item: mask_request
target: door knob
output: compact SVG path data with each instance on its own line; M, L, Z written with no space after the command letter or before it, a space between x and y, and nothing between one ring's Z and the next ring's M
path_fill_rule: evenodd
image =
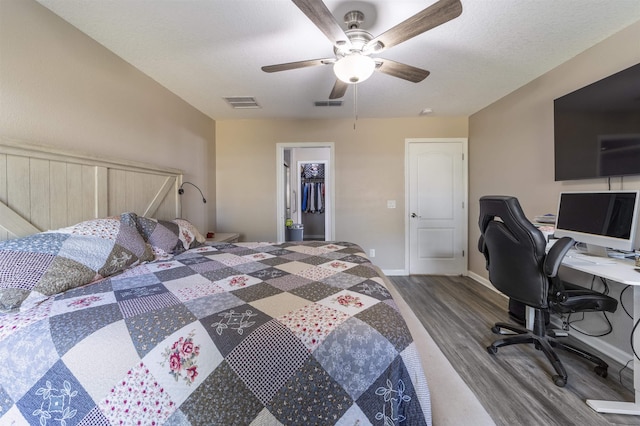
M413 218L414 218L418 217L416 213L412 213L411 216Z

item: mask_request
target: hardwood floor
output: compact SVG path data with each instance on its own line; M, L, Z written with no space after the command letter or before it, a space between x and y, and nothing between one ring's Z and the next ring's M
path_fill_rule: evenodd
M563 388L556 387L552 380L553 369L542 352L536 351L532 345L517 345L501 348L496 355L489 355L485 348L498 337L489 330L496 321L509 321L507 313L507 299L467 277L421 276L389 277L456 370L482 403L497 425L640 425L640 416L632 416L596 413L586 405L585 399L598 399L632 401L634 395L619 382L619 370L623 368L609 360L609 375L605 380L594 373L592 364L578 357L563 351L557 351L568 373L568 384Z

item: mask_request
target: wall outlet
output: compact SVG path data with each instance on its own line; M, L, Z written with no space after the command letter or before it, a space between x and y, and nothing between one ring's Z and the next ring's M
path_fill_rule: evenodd
M388 200L387 203L387 208L391 209L395 209L396 207L396 200Z
M369 257L371 257L371 258L375 257L375 249L370 249L369 253Z

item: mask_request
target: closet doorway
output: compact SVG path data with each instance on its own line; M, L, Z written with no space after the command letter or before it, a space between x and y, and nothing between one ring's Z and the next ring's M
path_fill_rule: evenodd
M334 161L334 143L277 143L277 196L277 241L283 242L292 237L299 237L299 231L287 232L286 222L303 225L302 236L303 240L330 241L335 239L334 202L335 198Z

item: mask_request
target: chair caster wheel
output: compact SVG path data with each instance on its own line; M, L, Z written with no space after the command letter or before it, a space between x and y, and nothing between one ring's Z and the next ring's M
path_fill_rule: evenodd
M491 345L486 348L488 353L492 355L496 354L498 352L498 348Z
M566 384L566 379L565 379L558 375L554 375L552 378L555 385L559 387L564 387Z
M492 333L497 334L501 334L501 328L496 326L493 326L491 329Z
M608 369L605 367L600 366L596 366L595 368L594 366L594 372L599 376L603 378L606 378L608 375Z

